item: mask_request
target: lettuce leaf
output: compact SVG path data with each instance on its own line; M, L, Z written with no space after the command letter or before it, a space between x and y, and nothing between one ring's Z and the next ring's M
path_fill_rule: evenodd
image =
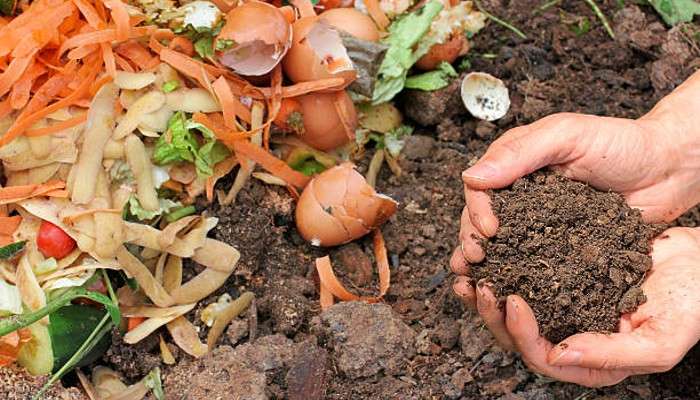
M383 41L389 48L378 72L378 79L375 85L372 102L376 105L390 100L403 89L408 71L418 59L424 55L425 51L414 52L413 48L429 30L433 21L444 7L438 0L432 0L419 9L396 20L389 28L389 34Z
M436 70L431 71L421 74L409 77L406 81L404 87L410 89L415 89L425 91L432 91L444 88L449 85L451 78L454 78L458 76L457 72L452 66L452 65L446 62L441 62Z
M149 220L161 215L169 213L172 210L176 208L183 207L181 203L169 199L159 198L159 209L154 211L146 210L141 206L136 196L132 195L129 199L128 204L128 210L130 214L140 220Z
M168 130L160 137L156 143L153 155L154 162L159 165L164 165L179 162L189 162L194 163L199 176L211 176L213 172L213 166L227 157L231 153L224 145L216 140L215 135L206 127L189 119L184 112L178 112L168 121ZM200 136L202 140L198 140Z
M688 22L692 21L694 16L700 14L700 3L695 0L650 0L650 3L668 25L673 26L683 22Z

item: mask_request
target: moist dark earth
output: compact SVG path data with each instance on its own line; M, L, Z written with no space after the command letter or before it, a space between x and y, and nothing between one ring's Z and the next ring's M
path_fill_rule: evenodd
M218 293L202 303L207 304L226 291L234 297L246 289L256 293L255 310L234 321L212 354L196 361L178 351L175 366L162 366L167 399L494 399L505 400L700 399L700 352L695 348L678 367L662 375L634 377L612 388L592 389L553 381L529 372L517 355L502 351L479 319L451 296L450 253L457 245L460 215L464 202L459 173L482 155L489 143L508 129L560 111L634 118L641 116L700 65L696 25L690 24L668 30L650 8L627 1L598 1L617 35L611 40L584 1L565 1L541 11L542 1L482 1L482 6L520 28L528 37L525 41L493 22L475 37L469 58L472 71L488 72L502 79L509 87L512 105L506 117L494 123L474 121L459 104L457 83L436 93L405 93L399 103L418 131L407 140L400 162L403 174L397 178L384 166L378 180L378 188L401 203L399 211L383 228L391 260L392 284L383 304L341 303L321 314L313 259L326 253L306 244L295 231L292 198L284 191L254 182L240 195L236 206L221 209L214 205L209 212L221 219L214 235L236 246L243 254L236 273ZM348 287L359 293L376 293L377 282L370 240L366 239L329 251L337 271ZM134 380L142 373L141 361L146 354L158 355L157 340L129 353L117 341L105 361ZM682 218L681 224L693 227L699 223L698 212ZM586 32L571 28L586 18L591 28ZM358 164L363 173L371 152ZM198 322L199 310L188 317Z
M500 224L495 237L482 242L486 255L485 261L472 267L472 277L478 281L484 279L502 303L507 295L518 294L532 307L542 335L554 343L580 332L615 332L621 313L633 312L645 299L639 285L646 271L651 268L651 240L662 231L642 222L641 211L629 208L620 194L599 191L585 184L572 181L551 172L540 171L517 180L512 186L492 193L492 206Z

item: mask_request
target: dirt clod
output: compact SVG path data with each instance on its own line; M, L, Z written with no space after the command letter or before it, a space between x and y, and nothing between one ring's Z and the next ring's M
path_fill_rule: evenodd
M650 242L658 231L654 227L643 223L640 212L627 206L622 196L609 192L600 192L582 183L572 181L549 172L537 172L516 182L512 187L494 192L493 205L500 222L500 227L495 237L485 243L486 261L472 269L477 280L485 279L502 301L506 295L515 293L523 297L533 309L542 335L554 342L558 342L576 333L590 331L611 332L616 330L620 312L632 312L645 298L638 285L650 264Z
M407 362L414 355L414 343L415 333L393 311L390 306L383 304L368 304L361 302L344 302L333 306L320 315L320 324L317 328L327 340L327 348L331 349L332 356L335 360L340 371L350 378L360 378L374 375L382 371L386 374L393 375L401 372Z

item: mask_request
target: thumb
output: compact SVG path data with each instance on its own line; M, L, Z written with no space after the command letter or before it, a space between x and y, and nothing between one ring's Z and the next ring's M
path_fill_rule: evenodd
M557 366L575 366L596 369L612 370L617 369L627 369L646 372L659 372L673 366L681 359L685 351L676 351L666 338L657 338L646 324L631 332L607 334L597 333L587 333L574 335L552 348L547 355L547 360L550 365Z
M502 188L511 184L519 178L548 165L559 164L572 160L580 138L597 129L596 123L600 117L580 114L561 113L549 116L531 124L511 129L492 144L482 158L474 165L463 172L462 177L465 184L473 189L482 190Z

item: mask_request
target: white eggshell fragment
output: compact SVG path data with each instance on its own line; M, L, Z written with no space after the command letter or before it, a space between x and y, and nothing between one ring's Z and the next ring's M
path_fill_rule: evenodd
M208 1L194 1L183 6L185 13L183 24L186 26L191 25L197 29L213 29L222 17L222 13L216 5Z
M507 87L501 80L486 73L474 72L466 75L463 80L461 86L461 96L466 109L475 117L483 120L492 121L499 119L505 116L510 106L510 100Z

